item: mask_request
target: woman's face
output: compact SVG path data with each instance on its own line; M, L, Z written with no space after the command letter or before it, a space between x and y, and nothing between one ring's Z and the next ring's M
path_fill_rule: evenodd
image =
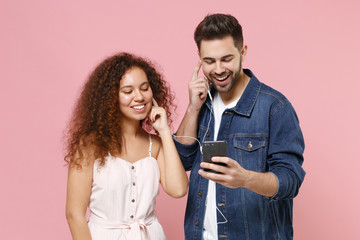
M119 97L120 113L126 118L132 120L137 120L139 121L145 119L149 113L151 109L152 105L153 94L147 77L145 73L141 68L137 67L133 67L126 72L121 80L120 79Z

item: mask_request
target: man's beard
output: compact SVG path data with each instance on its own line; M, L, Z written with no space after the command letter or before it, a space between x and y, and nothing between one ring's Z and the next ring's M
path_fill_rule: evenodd
M237 81L239 80L241 68L242 67L241 60L238 72L235 73L229 70L225 71L225 73L224 74L220 74L223 76L228 76L228 78L232 78L229 80L231 80L228 84L222 87L223 86L218 86L216 83L215 76L219 76L220 75L211 74L210 74L208 79L212 79L210 81L215 88L219 93L226 93L230 92Z

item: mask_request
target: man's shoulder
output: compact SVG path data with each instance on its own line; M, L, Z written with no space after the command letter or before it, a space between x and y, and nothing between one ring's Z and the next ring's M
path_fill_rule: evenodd
M284 105L288 103L289 103L289 101L285 96L284 94L283 94L279 91L261 82L261 87L259 92L259 96L260 98L264 98L275 103L279 103Z
M258 92L258 98L265 101L276 102L284 104L288 103L288 99L279 91L267 85L258 79L253 72L249 69L244 69L245 74L249 76L251 78L250 82L248 86L250 87L250 91L252 90Z

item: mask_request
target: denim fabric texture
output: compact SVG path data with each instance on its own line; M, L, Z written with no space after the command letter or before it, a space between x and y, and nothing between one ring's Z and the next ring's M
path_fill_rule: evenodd
M293 239L293 199L298 193L305 176L305 172L302 167L303 160L304 142L297 115L290 102L279 92L260 82L249 69L243 70L251 79L242 96L234 108L225 110L223 114L217 140L226 140L228 156L239 163L243 168L259 172L272 172L278 180L278 189L276 194L269 199L244 188L231 189L216 183L216 198L217 206L229 222L218 224L218 239L270 240L279 239ZM209 181L198 174L202 157L199 144L185 145L177 141L174 134L174 140L186 172L191 170L189 189L185 219L185 239L202 239L202 235L205 210L205 203ZM212 116L210 98L204 104L199 114L198 131L198 141L212 141L214 134L214 116ZM224 222L225 218L217 211L217 222ZM211 121L208 129L209 120Z

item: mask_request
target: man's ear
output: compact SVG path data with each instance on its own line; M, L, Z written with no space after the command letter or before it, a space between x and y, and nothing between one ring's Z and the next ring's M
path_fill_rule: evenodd
M247 45L244 45L241 51L240 52L242 59L243 62L245 58L247 53Z

